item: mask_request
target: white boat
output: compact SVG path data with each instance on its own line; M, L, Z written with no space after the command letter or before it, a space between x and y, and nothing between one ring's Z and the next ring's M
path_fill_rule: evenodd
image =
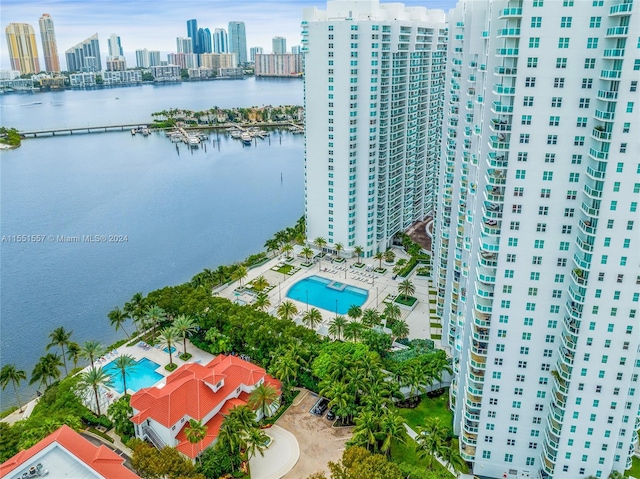
M241 141L242 139L243 144L248 145L252 144L251 143L252 138L251 135L245 132L244 132L240 135Z
M190 147L194 148L198 148L200 143L200 139L197 137L193 136L189 136L187 142Z
M232 130L231 133L231 137L235 139L239 139L242 133L242 131L238 130Z

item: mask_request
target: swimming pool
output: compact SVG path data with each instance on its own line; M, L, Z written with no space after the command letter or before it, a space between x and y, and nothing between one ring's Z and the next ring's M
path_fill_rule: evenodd
M169 351L168 347L164 347L163 350L165 353L169 353ZM176 348L172 346L171 349L171 354L173 354L176 350Z
M126 377L127 389L131 391L136 392L143 388L152 386L161 380L164 376L154 371L160 366L147 358L143 358L138 361L134 367L129 370ZM104 366L104 372L111 376L112 384L111 388L122 394L124 390L121 371L114 365L114 361L112 361Z
M349 308L353 305L360 306L365 303L369 291L359 288L318 276L312 276L296 282L287 292L287 297L305 303L339 314L346 314Z

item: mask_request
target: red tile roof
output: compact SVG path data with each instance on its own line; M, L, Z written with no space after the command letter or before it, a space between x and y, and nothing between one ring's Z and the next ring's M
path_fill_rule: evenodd
M168 428L176 424L185 416L197 420L201 420L217 407L234 391L241 385L252 386L263 378L279 390L281 386L279 381L269 376L263 368L234 356L219 355L206 365L195 363L189 363L182 366L167 378L165 386L161 388L153 387L141 389L131 397L131 406L139 412L133 416L132 421L137 424L143 423L146 419L151 418ZM215 393L212 388L224 378L224 385Z
M22 451L0 465L0 477L5 477L9 473L31 461L36 455L52 444L56 443L74 456L80 461L106 479L140 479L138 475L123 466L124 459L110 449L103 445L97 447L68 426L63 426L30 448ZM42 464L46 468L46 460Z

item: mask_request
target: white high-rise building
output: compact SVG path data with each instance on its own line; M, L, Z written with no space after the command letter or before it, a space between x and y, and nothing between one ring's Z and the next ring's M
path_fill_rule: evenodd
M444 133L434 255L437 308L448 333L442 342L452 351L455 376L450 392L463 459L473 463L473 473L487 477L575 479L591 475L605 478L630 466L639 426L640 331L639 308L640 222L640 148L638 39L640 14L631 0L487 0L461 2L450 14Z
M287 53L286 40L287 39L284 37L277 36L272 39L272 53L277 54L283 54Z
M263 48L261 47L251 47L250 50L250 60L251 62L255 62L256 53L257 54L263 54Z
M362 247L365 258L387 248L393 235L432 214L435 177L439 155L439 140L441 131L444 67L446 60L445 12L395 3L382 4L375 0L361 1L339 0L328 2L324 11L313 8L304 8L302 27L304 60L306 137L305 206L308 240L322 237L327 241L326 250L335 251L335 244L342 243L344 254L351 255L356 247Z
M226 30L222 28L215 28L213 38L213 53L228 53L229 49L228 40L228 36Z

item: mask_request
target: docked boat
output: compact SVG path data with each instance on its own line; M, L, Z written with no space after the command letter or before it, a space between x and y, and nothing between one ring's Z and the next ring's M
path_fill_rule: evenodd
M250 145L251 143L252 138L250 134L245 132L243 132L242 134L241 132L240 138L245 145Z
M141 132L143 136L148 136L150 134L150 130L147 128L143 128L139 131Z
M233 139L240 139L242 132L243 131L237 130L231 130L230 134Z
M189 136L187 140L187 144L192 148L198 148L200 143L200 139L197 137L193 136Z

